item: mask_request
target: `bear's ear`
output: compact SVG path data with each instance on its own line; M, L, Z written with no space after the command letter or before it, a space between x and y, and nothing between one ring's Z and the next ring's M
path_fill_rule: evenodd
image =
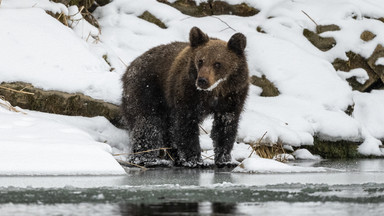
M240 55L244 54L244 50L246 46L246 37L241 33L237 33L233 35L228 42L227 46L228 46L229 49L233 51L237 54Z
M209 39L208 35L202 32L199 28L195 27L193 27L190 31L189 39L190 41L190 46L193 47L193 48L201 45L204 44L209 41Z

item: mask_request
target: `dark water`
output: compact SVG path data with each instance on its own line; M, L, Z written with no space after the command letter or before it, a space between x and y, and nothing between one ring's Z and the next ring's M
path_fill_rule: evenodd
M384 211L384 159L365 160L306 162L300 162L299 166L318 166L332 168L325 172L321 173L255 174L232 173L224 169L215 170L211 169L152 169L144 172L138 171L129 171L127 176L103 176L9 177L0 177L0 215L266 215L270 214L293 215L382 215Z

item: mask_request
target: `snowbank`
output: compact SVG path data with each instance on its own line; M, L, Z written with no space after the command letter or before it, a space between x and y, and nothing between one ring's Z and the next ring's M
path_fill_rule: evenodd
M0 69L1 78L0 82L22 81L31 83L35 86L47 90L57 90L74 93L81 92L92 97L105 100L114 103L119 103L120 99L121 85L118 74L109 72L109 66L101 57L96 55L90 50L91 46L81 39L69 28L65 26L49 15L43 10L38 8L8 9L0 8L0 39L0 48L0 57L5 64L1 64ZM103 89L102 86L109 86Z
M125 174L124 169L119 165L111 154L112 150L110 146L104 143L106 133L111 137L119 135L121 139L125 138L123 131L118 130L103 118L83 118L62 116L32 112L23 110L16 112L10 111L0 106L0 117L1 121L0 128L1 139L0 144L0 175L121 175ZM117 145L123 140L108 140L108 142ZM103 130L98 134L96 134L97 129ZM92 130L94 133L87 133L86 130ZM0 104L5 102L0 99Z

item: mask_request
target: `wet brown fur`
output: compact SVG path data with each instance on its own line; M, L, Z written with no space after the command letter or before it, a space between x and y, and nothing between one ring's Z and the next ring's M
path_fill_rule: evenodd
M190 43L175 42L170 44L156 47L148 51L131 63L122 79L124 85L122 103L123 114L127 123L127 128L130 133L132 150L135 152L162 147L172 147L177 165L192 166L198 165L201 160L200 156L199 133L198 123L202 121L208 114L213 114L214 120L211 136L215 147L215 162L219 165L230 161L230 152L236 137L238 122L248 90L248 70L244 52L245 44L245 38L241 33L236 34L227 42L215 39L211 39L199 29L195 27L190 31ZM157 161L157 153L152 152L144 155L136 155L132 158L132 162L146 164ZM210 91L201 90L197 88L198 78L203 78L207 80L208 88L220 79L225 79Z

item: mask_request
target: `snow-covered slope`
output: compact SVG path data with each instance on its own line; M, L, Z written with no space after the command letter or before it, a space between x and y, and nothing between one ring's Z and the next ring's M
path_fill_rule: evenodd
M103 118L87 118L63 116L19 110L22 112L16 112L8 110L0 105L0 117L1 121L0 128L0 175L121 175L126 173L123 169L111 155L112 149L108 144L102 143L105 141L118 145L125 136L124 131L118 130ZM107 140L106 136L111 137L120 137L113 140ZM0 104L7 103L0 99Z
M108 57L118 73L123 73L125 67L121 60L127 64L146 50L154 46L178 40L187 41L189 28L197 25L210 36L226 40L237 31L244 33L247 37L248 64L252 75L264 75L277 86L281 94L272 98L259 97L260 90L255 87L251 89L246 109L240 124L239 139L245 141L255 141L267 131L266 140L274 143L281 142L296 146L313 144L313 136L329 140L344 140L364 142L359 153L381 155L382 153L378 147L384 133L384 126L377 125L373 119L382 119L383 113L366 111L363 115L378 116L368 119L361 116L359 107L375 99L378 107L384 105L384 98L379 94L371 92L371 99L361 97L359 92L353 92L343 76L339 76L342 72L336 72L331 63L337 58L346 59L346 51L352 51L365 57L369 57L378 43L384 44L384 23L371 18L384 17L384 1L355 1L351 0L327 1L306 0L300 2L276 0L252 1L252 0L243 1L262 11L253 17L221 16L197 18L186 16L173 8L152 0L130 1L117 0L96 10L94 14L98 19L102 30L101 40L109 47L107 51ZM315 31L316 25L303 11L320 25L335 24L340 27L340 31L324 32L321 36L326 37L333 36L336 41L336 46L326 52L321 51L311 44L303 35L303 28ZM167 29L162 29L137 17L147 10L166 24ZM366 29L377 35L372 41L367 42L360 40L360 34ZM353 115L349 116L344 112L350 104L358 108ZM259 33L256 28L261 27L265 34ZM364 70L358 76L362 77L367 76ZM238 3L238 1L226 0L230 3ZM368 128L375 128L374 134Z
M239 129L239 141L256 141L267 131L265 140L275 143L280 142L294 146L313 145L314 136L330 140L346 140L363 142L358 151L363 154L384 155L379 146L384 136L384 113L379 111L384 109L384 90L377 90L367 93L354 92L346 81L346 74L335 70L331 64L336 58L347 59L346 52L351 51L368 58L378 44L384 45L384 23L372 18L384 17L384 0L323 0L286 1L282 0L243 0L261 12L251 17L240 17L227 15L198 18L188 16L171 7L153 0L118 0L99 8L93 13L100 25L101 33L80 18L76 7L67 8L63 5L44 0L3 0L0 6L0 82L20 81L29 82L38 87L69 92L78 92L116 104L120 104L121 86L120 78L128 64L149 48L174 41L187 41L190 28L196 25L210 36L227 40L236 32L243 32L247 37L247 56L251 75L264 75L275 84L281 94L276 97L260 97L261 88L252 86ZM125 133L113 128L102 118L96 119L70 118L72 123L68 130L67 121L57 121L63 117L54 117L32 112L25 115L2 110L0 112L0 144L5 151L0 151L0 173L38 173L43 174L88 173L120 173L112 156L105 151L108 145L100 143L98 132L107 130L116 131L105 136L109 143L122 149L127 138ZM341 30L322 33L321 37L335 37L336 45L326 53L313 46L303 35L304 28L314 31L317 25L303 11L320 25L337 24ZM147 10L166 24L166 30L137 17ZM47 14L45 10L55 13L61 13L77 18L70 20L71 28L65 26ZM360 34L367 29L377 36L372 40L367 42L360 40ZM79 122L97 122L104 127L79 126ZM20 164L19 168L10 168L2 163L9 160ZM355 73L364 82L367 76L363 69ZM350 104L355 106L351 117L344 112ZM73 158L78 162L64 163L66 158ZM115 138L117 132L122 140L109 142ZM205 130L209 131L210 123L204 123ZM95 160L100 166L90 167ZM239 3L234 0L225 0L230 3ZM39 160L40 155L46 155L45 159ZM266 33L257 32L258 27ZM85 165L81 169L78 164Z

